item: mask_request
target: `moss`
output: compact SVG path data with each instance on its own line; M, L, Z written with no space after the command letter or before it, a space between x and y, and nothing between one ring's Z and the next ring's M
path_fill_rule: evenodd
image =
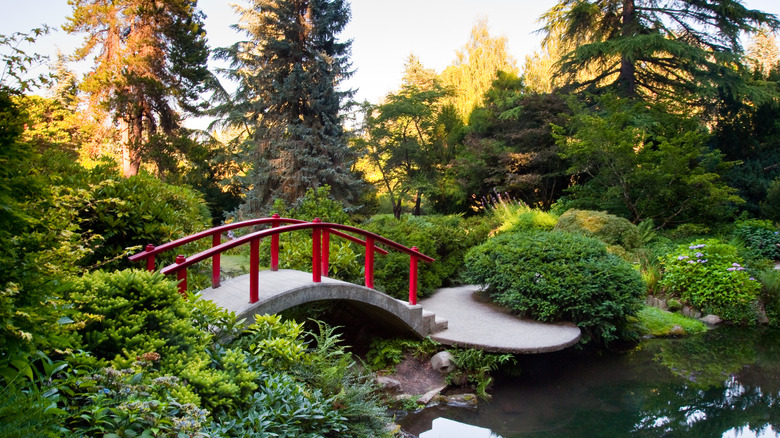
M655 307L644 306L637 314L639 329L643 335L651 335L657 337L665 337L679 334L679 330L674 327L682 327L684 334L691 335L705 332L707 328L705 324L699 320L663 310Z

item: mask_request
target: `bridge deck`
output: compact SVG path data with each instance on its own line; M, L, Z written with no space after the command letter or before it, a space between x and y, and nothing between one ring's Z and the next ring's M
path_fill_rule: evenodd
M422 312L429 318L416 330L443 344L482 349L487 351L529 354L562 350L577 343L580 336L580 329L572 324L552 324L522 319L502 309L480 301L475 296L476 286L462 286L453 288L440 289L431 297L421 300L417 306L411 306L397 300L391 300L393 309L385 309L392 312ZM291 306L273 299L290 291L310 289L314 284L310 273L291 270L263 271L259 273L259 302L249 304L249 276L245 275L224 281L221 287L202 290L202 296L220 306L236 313L239 317L252 318L255 313L273 313ZM338 280L322 277L322 287L316 293L324 299L335 298L330 290L341 285L346 286L362 300L381 295L368 289ZM382 306L387 305L386 301L375 303Z
M496 306L483 302L476 297L477 286L463 286L440 289L431 297L420 300L420 304L427 310L448 321L448 328L430 336L441 344L482 349L486 351L518 353L526 354L558 351L576 344L579 340L581 332L577 326L563 323L557 324L545 323L520 318Z

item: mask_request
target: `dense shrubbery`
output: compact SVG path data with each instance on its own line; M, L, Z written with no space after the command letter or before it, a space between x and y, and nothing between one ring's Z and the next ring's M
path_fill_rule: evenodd
M678 297L695 307L718 315L727 320L740 323L750 323L756 320L756 302L761 286L748 272L743 261L737 254L736 247L711 239L679 246L662 259L663 273L660 284L666 294L673 297Z
M599 240L610 246L619 246L628 251L638 248L642 245L642 239L637 227L625 219L605 212L597 211L571 209L562 214L555 226L555 230L579 233Z
M425 296L431 293L434 289L457 282L465 254L468 249L484 240L487 229L480 227L469 229L464 228L464 220L459 216L407 216L397 219L390 215L380 215L374 217L364 225L365 229L408 247L416 246L420 252L436 259L433 264L419 263L419 296ZM398 298L406 298L408 291L410 257L406 254L390 251L390 254L375 257L375 284L378 289Z
M762 258L770 260L776 260L780 259L780 235L777 228L769 220L757 220L737 221L734 235L743 242L749 254L750 258Z
M470 281L487 287L487 292L493 300L519 314L543 321L572 321L583 330L583 342L609 343L624 335L627 317L635 314L639 308L644 291L644 285L638 273L629 264L618 257L607 253L605 246L599 241L577 234L562 232L521 232L502 234L471 250L466 257L466 275Z

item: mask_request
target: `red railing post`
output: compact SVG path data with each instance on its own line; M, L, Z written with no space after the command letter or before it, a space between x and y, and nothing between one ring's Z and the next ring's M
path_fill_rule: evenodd
M155 271L156 266L155 265L155 254L154 256L153 254L146 257L146 265L147 271L151 272ZM154 250L154 248L155 248L153 244L147 244L145 248L146 252L150 252Z
M220 286L220 266L221 260L220 258L221 254L217 253L212 258L212 287L216 288ZM214 233L212 236L212 247L220 246L221 242L221 233Z
M321 231L319 226L312 227L312 276L313 282L317 283L321 282L321 271L322 265L321 258L322 254L321 249ZM321 223L320 218L314 218L312 222L315 224Z
M254 239L250 241L250 303L256 303L259 299L259 243L260 243L259 239Z
M410 255L410 269L409 292L409 305L415 305L417 304L418 262L418 258L414 255ZM418 248L415 246L411 248L413 252L418 252Z
M279 259L279 234L275 234L271 236L271 271L278 271ZM270 224L272 228L279 226L279 221L274 221ZM274 213L271 217L275 219L279 219L281 215Z
M322 245L321 272L323 277L328 277L329 269L329 258L330 236L330 231L326 228L322 228Z
M186 298L187 292L187 271L185 266L177 271L177 276L179 293ZM175 262L178 264L182 264L186 262L186 257L183 255L177 255Z
M373 280L374 280L374 237L366 237L365 248L365 286L372 289L374 288Z

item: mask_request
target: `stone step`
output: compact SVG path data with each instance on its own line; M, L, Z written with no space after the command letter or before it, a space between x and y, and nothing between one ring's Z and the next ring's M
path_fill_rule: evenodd
M423 309L422 312L423 324L428 334L438 333L439 332L447 329L448 325L447 320L436 316L434 313Z

